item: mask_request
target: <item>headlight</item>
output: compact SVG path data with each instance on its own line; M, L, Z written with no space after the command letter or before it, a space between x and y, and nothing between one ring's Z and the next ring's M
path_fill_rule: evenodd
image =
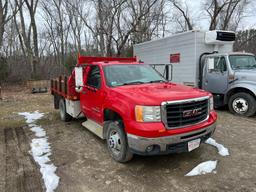
M209 100L209 111L213 111L214 109L214 101L212 95Z
M161 117L160 106L141 106L137 105L136 107L135 105L135 113L136 121L141 122L159 122L161 121Z

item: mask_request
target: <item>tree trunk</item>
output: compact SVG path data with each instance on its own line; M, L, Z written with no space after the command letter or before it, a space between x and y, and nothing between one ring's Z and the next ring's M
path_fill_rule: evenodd
M100 51L101 55L105 55L105 45L104 32L103 34L104 30L104 26L102 13L101 13L103 9L103 4L102 0L98 0L98 10L96 11L98 11L97 15L98 13L99 25L99 32L98 30L99 36L99 41Z
M1 49L3 42L4 28L4 26L1 26L0 29L0 49Z
M38 40L37 28L34 15L32 16L31 17L31 25L33 32L33 41L34 51L34 55L37 57L39 57Z
M0 49L2 46L3 40L4 30L5 22L4 19L5 21L4 16L4 10L2 2L2 0L0 0Z

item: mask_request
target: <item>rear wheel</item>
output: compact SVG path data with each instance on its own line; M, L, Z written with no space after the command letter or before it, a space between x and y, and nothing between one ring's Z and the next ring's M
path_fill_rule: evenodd
M255 98L251 95L247 93L240 92L235 94L230 97L228 105L229 105L229 110L234 114L236 114L249 117L254 115L256 111L256 102Z
M120 162L122 163L127 162L132 159L133 155L130 151L127 140L126 135L124 131L123 127L121 123L117 121L113 121L108 124L106 137L107 143L107 147L110 154L115 161Z
M59 107L61 120L67 122L71 120L72 118L66 111L66 107L64 99L60 99L59 102Z

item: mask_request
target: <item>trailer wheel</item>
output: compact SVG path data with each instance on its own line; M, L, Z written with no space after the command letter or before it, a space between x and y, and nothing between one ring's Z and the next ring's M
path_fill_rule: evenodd
M231 96L228 103L229 109L231 113L244 116L249 117L254 115L256 111L256 102L255 98L251 95L247 93L239 92L241 93L237 93Z
M60 99L59 102L59 107L61 120L67 122L71 120L72 118L66 111L66 107L64 99Z
M132 159L133 155L130 151L127 140L126 135L123 128L122 123L121 123L117 121L113 121L108 124L106 137L107 143L107 147L109 152L111 156L115 161L123 163L127 162Z

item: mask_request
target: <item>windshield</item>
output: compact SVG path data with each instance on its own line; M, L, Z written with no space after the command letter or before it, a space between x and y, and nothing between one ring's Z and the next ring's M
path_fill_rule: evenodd
M104 72L106 80L108 86L113 87L125 85L138 84L149 83L162 82L166 82L166 80L159 74L149 65L143 64L137 64L139 65L133 64L122 65L124 64L120 65L113 65L105 66L104 68Z
M232 69L235 70L252 69L256 69L256 60L254 56L250 55L231 55L230 57L229 55L229 59Z

